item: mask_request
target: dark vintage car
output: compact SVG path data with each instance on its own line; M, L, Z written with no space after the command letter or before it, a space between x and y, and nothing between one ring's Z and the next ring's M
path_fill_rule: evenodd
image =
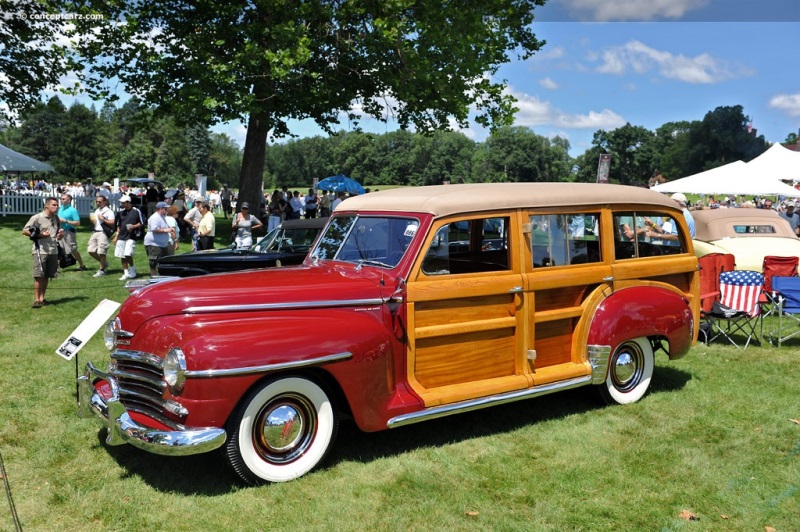
M164 257L158 263L159 275L166 276L188 277L216 273L301 264L317 236L327 221L327 218L287 220L248 249L227 248L215 250L200 251Z

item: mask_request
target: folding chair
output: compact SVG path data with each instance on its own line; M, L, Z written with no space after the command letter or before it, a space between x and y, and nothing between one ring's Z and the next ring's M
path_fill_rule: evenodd
M777 334L777 343L779 348L784 341L800 334L800 312L800 277L779 277L772 277L772 288L775 293L775 301L777 305L777 311L779 322ZM774 332L770 332L770 344L772 344ZM784 326L784 318L788 320Z
M699 332L699 340L707 344L710 339L710 335L712 331L711 324L706 314L712 311L714 302L720 302L720 297L719 276L722 271L730 271L735 269L735 259L732 254L710 253L698 259L699 266L701 317L705 319L701 322Z
M793 277L798 275L798 264L800 260L797 256L765 256L763 262L762 270L764 274L764 288L759 298L759 303L762 308L762 328L761 335L763 339L763 328L764 318L777 314L777 308L776 295L772 285L772 279L777 276L786 277Z
M763 274L759 272L743 270L724 271L719 275L720 291L720 301L715 303L711 311L702 313L710 324L710 335L709 342L721 336L739 349L746 349L754 337L761 341L755 328L761 324L761 310L758 302L759 296L763 288L764 278ZM740 333L746 337L743 346L736 342Z
M719 275L724 271L731 271L735 269L735 258L733 254L711 253L698 258L700 279L700 297L702 310L709 313L712 309L714 301L720 301Z

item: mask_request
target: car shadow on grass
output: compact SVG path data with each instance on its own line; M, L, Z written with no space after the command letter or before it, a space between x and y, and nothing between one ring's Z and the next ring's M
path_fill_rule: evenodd
M342 421L333 449L321 467L325 470L343 462L369 463L377 459L401 455L420 448L437 447L481 437L510 432L523 427L605 408L594 386L589 386L532 399L520 401L374 433L364 433L350 420ZM106 433L102 429L98 435L100 444L125 471L122 478L140 478L156 489L167 492L209 496L231 493L245 486L227 465L221 451L182 457L170 457L155 455L128 445L110 447L105 444ZM655 369L650 395L682 389L691 378L690 373L658 365Z
M482 437L509 432L528 426L589 412L607 407L595 386L588 386L539 397L454 415L394 429L372 433L363 433L351 422L342 422L337 440L341 444L334 447L326 463L330 466L342 461L369 462L376 459L402 454L421 448L436 447ZM668 392L680 389L691 379L691 375L681 370L656 366L649 394Z

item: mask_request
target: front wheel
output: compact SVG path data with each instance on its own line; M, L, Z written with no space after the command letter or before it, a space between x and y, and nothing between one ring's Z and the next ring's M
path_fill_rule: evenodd
M649 387L654 367L654 353L649 340L645 337L626 341L619 345L609 360L608 374L604 384L600 385L600 394L606 402L612 404L628 404L636 402L644 396Z
M338 419L331 400L324 390L314 382L300 377L286 377L266 382L252 391L233 414L228 426L229 437L226 446L226 456L231 467L247 484L258 484L264 482L283 482L300 477L318 465L324 458L331 447L338 428Z

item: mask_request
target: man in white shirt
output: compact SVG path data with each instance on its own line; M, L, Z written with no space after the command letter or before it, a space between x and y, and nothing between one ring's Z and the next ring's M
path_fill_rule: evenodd
M331 213L335 210L338 205L344 201L346 194L344 191L341 191L337 193L337 197L331 203Z
M110 243L110 236L115 232L115 216L113 212L109 207L109 201L107 197L100 192L96 197L97 208L94 212L90 214L90 220L93 225L93 232L88 244L88 252L90 256L99 262L100 266L99 270L94 275L94 277L100 277L106 275L107 263L106 256Z

